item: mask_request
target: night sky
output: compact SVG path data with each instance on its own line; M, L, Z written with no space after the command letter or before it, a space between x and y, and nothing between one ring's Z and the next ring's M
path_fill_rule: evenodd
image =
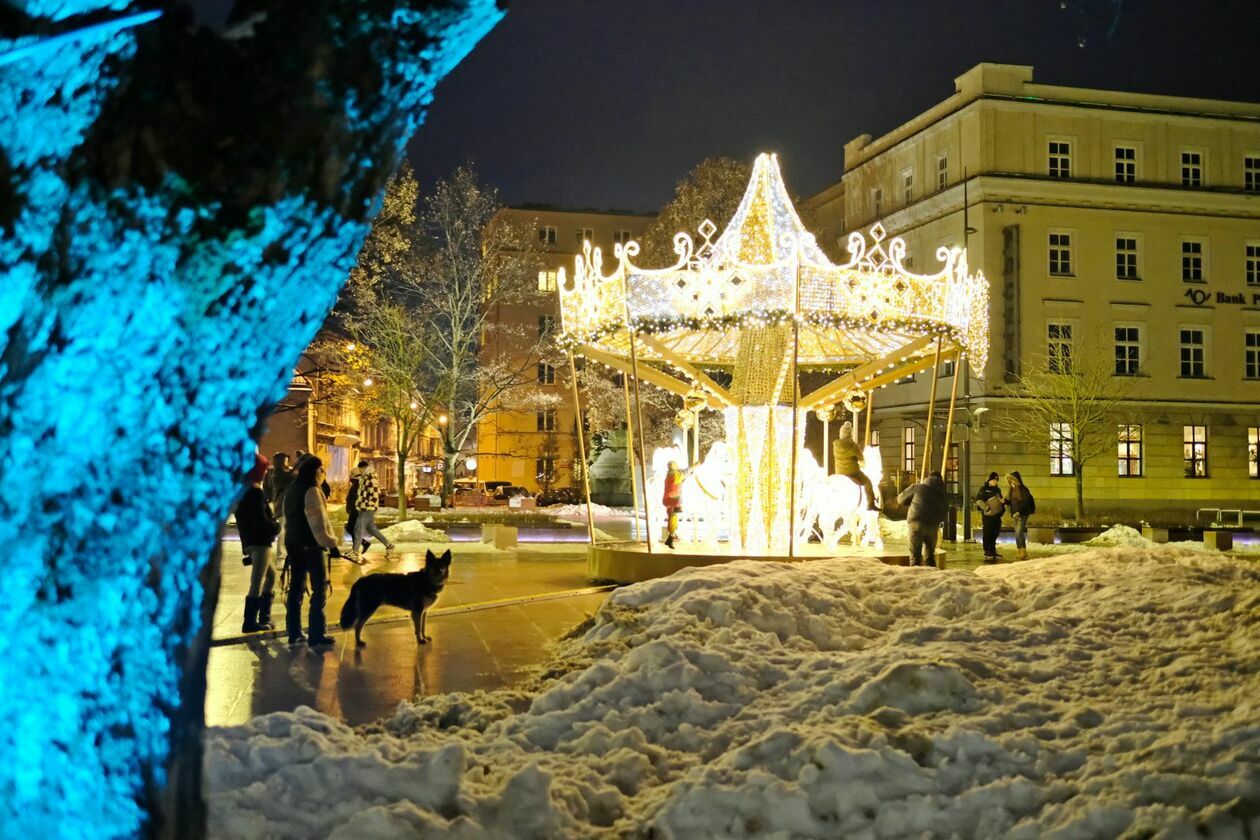
M674 183L704 157L719 153L749 160L759 151L778 151L791 190L809 196L840 178L843 144L861 133L880 135L953 93L953 78L980 61L1032 64L1035 82L1260 102L1260 2L1256 0L974 0L873 0L866 2L711 0L513 0L506 18L438 88L436 103L408 150L423 185L469 159L507 203L545 203L571 208L653 210L671 197ZM222 8L229 0L196 0L201 6Z

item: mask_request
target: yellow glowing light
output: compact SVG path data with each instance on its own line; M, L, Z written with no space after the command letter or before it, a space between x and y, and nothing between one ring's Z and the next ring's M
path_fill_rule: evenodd
M370 377L363 379L363 385L367 387L371 387L374 383L373 379Z

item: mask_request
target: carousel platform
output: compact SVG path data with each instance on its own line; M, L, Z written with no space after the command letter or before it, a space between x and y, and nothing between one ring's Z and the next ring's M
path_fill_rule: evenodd
M667 576L685 567L712 565L747 559L774 562L805 562L818 559L871 558L890 565L909 565L909 549L907 544L887 543L882 550L866 546L840 545L833 551L816 542L797 546L793 557L784 553L761 553L730 549L724 544L676 541L673 550L655 541L650 552L645 541L598 542L588 547L588 577L593 581L627 584ZM945 568L946 556L942 549L937 549L937 568Z

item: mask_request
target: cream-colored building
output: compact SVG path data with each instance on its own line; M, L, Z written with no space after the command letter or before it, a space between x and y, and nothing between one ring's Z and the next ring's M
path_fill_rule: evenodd
M890 235L905 237L914 271L935 271L937 247L967 246L972 269L982 269L991 282L991 350L985 370L972 370L959 438L970 439L970 482L972 491L989 471L1019 469L1045 509L1070 510L1075 481L1068 463L1004 437L993 422L1000 412L1011 411L1008 383L1039 355L1076 350L1114 354L1116 376L1135 376L1133 396L1117 417L1117 455L1089 463L1084 474L1087 505L1096 509L1260 509L1260 184L1260 105L1034 84L1032 67L982 63L957 78L954 95L880 138L863 135L845 145L843 180L805 202L822 244L836 254L846 233L882 222ZM916 380L879 391L875 410L887 475L921 458L930 376L921 373ZM939 380L938 401L947 400L952 382L949 374Z
M496 333L519 338L521 361L536 370L536 393L550 395L556 408L544 409L504 406L481 422L477 430L477 478L482 481L502 481L537 492L548 482L553 488L569 488L574 482L574 464L577 451L576 425L567 365L553 366L531 354L542 332L559 327L556 285L561 267L571 276L575 259L588 240L611 260L614 245L640 239L653 217L634 214L523 208L506 208L499 216L535 228L544 260L538 275L539 300L532 304L493 304L492 322L509 328Z

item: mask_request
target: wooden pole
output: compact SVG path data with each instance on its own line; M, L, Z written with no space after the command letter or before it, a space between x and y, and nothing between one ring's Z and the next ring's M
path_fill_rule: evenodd
M951 444L958 381L961 369L962 351L960 347L955 354L955 364L945 431L944 444L941 466L941 472L943 477L947 475L947 469L949 454L949 448ZM964 499L964 504L969 503Z
M934 362L933 361L927 416L925 450L920 464L919 481L922 482L925 478L931 457L933 438L933 425L938 379L937 375L939 368L942 346L942 338L938 336L936 344Z
M799 400L800 396L798 372L799 346L799 268L796 286L796 300L793 327L793 354L790 383L792 390L792 427L791 444L790 499L788 511L789 523L789 558L795 557L795 534L797 522L796 501L796 488L798 447L797 443L798 429Z
M634 437L631 410L629 374L622 372L626 425L626 444L627 460L632 488L632 520L633 524L632 535L636 540L640 534L638 511L639 498L638 483L635 472L633 448L634 448Z
M826 418L825 421L821 415L818 419L822 420L823 430L823 445L822 462L823 476L829 475L829 428L832 417L832 411L828 409L821 409Z
M640 465L640 476L643 489L643 499L646 529L645 533L647 549L649 554L653 553L652 527L650 521L650 508L648 500L648 486L646 478L646 464L641 406L639 385L636 338L634 330L629 329L631 358L634 381L633 385L636 421L639 431L638 442Z
M582 412L573 353L569 351L568 357L575 414L575 420L579 454L582 471L583 487L586 498L586 506L589 541L593 546L596 542L588 471L589 467L586 457Z
M871 445L872 433L872 429L873 403L875 390L872 389L867 392L866 407L866 421L865 425L863 449Z

